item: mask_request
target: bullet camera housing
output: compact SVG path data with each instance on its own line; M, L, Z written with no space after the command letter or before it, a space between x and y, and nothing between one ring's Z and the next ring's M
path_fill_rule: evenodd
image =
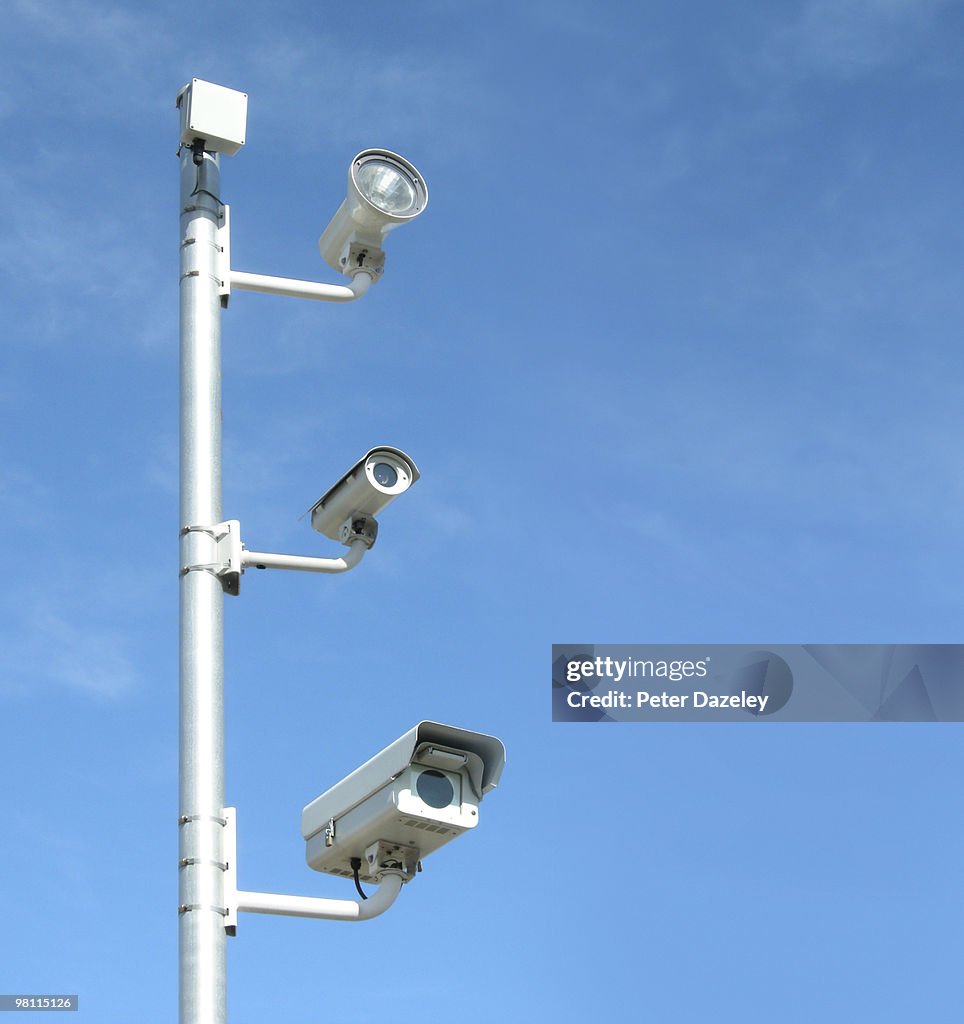
M307 844L306 860L314 870L349 878L353 877L352 858L361 858L363 872L371 867L365 853L376 843L395 850L409 876L420 859L477 825L479 801L498 784L506 758L503 744L496 737L424 720L303 809L302 832ZM359 876L375 882L375 875Z
M398 496L406 491L419 479L420 473L412 459L399 449L387 445L370 449L354 466L310 508L311 527L332 539L348 544L359 534L352 521L357 519L370 520Z
M414 165L399 155L384 149L367 149L358 154L349 165L347 196L319 239L319 251L323 259L336 271L351 276L361 268L380 275L382 263L381 249L388 232L412 220L425 210L428 202L427 186Z

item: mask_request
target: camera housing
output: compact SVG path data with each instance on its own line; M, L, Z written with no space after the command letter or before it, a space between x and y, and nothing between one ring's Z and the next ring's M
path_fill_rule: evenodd
M318 871L352 879L352 858L362 860L361 879L376 881L371 858L365 855L376 844L393 852L409 878L422 858L478 824L478 806L484 795L496 787L505 764L505 746L496 737L424 720L304 808L302 827L308 865Z
M419 471L412 459L401 450L390 446L380 446L370 450L349 469L309 510L312 528L332 539L347 545L357 538L367 539L370 546L374 541L376 526L366 531L366 521L371 520L388 504L411 487L420 477Z

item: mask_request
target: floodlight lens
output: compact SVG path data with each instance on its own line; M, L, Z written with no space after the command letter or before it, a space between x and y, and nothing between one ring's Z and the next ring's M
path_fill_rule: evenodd
M372 474L375 481L382 487L389 488L394 487L398 480L398 474L394 467L384 462L380 462L375 464L372 470Z
M427 805L437 809L449 806L453 801L455 794L454 788L449 778L441 772L432 769L428 769L420 773L416 781L416 791L419 798Z
M415 211L418 198L418 192L413 181L398 167L383 159L368 159L355 171L355 180L361 193L380 210L394 216L404 216Z

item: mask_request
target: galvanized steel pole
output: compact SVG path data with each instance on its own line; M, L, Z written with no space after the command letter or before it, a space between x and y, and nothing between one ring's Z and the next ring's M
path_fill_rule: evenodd
M180 741L179 770L179 1024L226 1024L226 951L224 883L223 590L218 578L208 567L217 561L215 538L202 530L221 521L221 409L220 300L217 273L219 205L219 165L217 153L197 153L183 146L180 169Z

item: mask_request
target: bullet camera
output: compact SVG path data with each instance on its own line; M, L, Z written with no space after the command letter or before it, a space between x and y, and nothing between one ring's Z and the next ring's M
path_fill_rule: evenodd
M370 548L377 533L377 523L373 517L419 479L420 474L414 462L400 449L388 446L381 446L370 450L332 487L310 508L311 527L328 537L348 545L356 539L364 539Z
M383 149L367 149L358 154L349 165L347 196L319 239L319 251L323 259L335 270L349 276L363 269L375 278L381 275L384 263L382 245L388 232L412 220L426 209L428 198L427 186L415 166L399 155Z
M420 859L478 824L478 806L483 796L497 786L505 761L504 745L496 737L424 720L304 808L302 816L302 832L307 844L306 859L311 869L347 878L354 878L353 858L361 860L360 878L372 882L379 880L375 870L383 867L387 850L410 879ZM382 863L374 863L376 847Z

